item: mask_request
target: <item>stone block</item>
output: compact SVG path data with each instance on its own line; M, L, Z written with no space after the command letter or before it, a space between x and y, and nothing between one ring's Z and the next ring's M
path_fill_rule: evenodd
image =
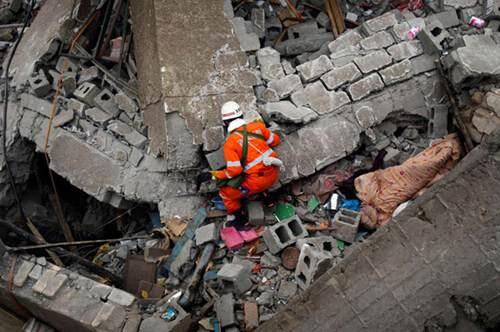
M259 49L256 53L257 58L258 62L261 67L261 69L264 67L268 67L272 65L280 64L280 53L276 50L271 47L264 47L266 48Z
M127 142L134 146L138 148L142 148L145 144L147 142L147 138L143 135L138 132L133 128L120 121L115 120L110 123L107 128L114 133L118 135L123 137Z
M221 327L225 328L233 325L237 324L236 316L234 310L235 301L234 300L233 294L229 293L230 294L225 294L215 301L215 309L217 318Z
M215 223L210 223L210 224L202 226L196 229L195 234L196 245L199 246L209 242L213 242L217 241L219 237L217 227Z
M332 62L335 67L341 67L346 65L350 63L355 59L363 55L365 55L366 51L362 51L359 47L350 47L348 48L342 49L330 55L330 58Z
M53 270L49 269L47 269L43 274L39 280L33 285L32 290L37 293L42 293L47 286L50 281L51 280L56 276L57 272Z
M62 56L60 57L59 57L57 62L56 65L56 69L59 73L70 72L75 74L79 72L80 67L77 61L73 59L66 57Z
M295 68L289 61L285 60L284 59L281 63L286 75L291 75L296 73L296 69Z
M311 122L319 117L313 110L303 106L297 107L288 101L282 101L274 103L268 103L262 106L261 110L262 114L266 119L270 121L274 121L280 123L293 123L298 124Z
M328 44L329 51L333 54L342 50L359 47L358 45L362 38L361 34L355 30L350 30L343 33L336 39Z
M382 70L379 72L386 86L412 78L413 73L413 69L410 60L406 59L406 60L402 61Z
M116 104L114 100L114 96L111 91L107 90L109 89L103 89L94 99L95 105L97 106L107 113L115 117L119 115L120 111L117 104Z
M61 127L72 121L74 118L74 111L72 110L65 110L63 109L59 111L59 113L54 117L53 122L53 127Z
M326 86L329 90L333 90L347 83L353 82L362 76L355 64L351 63L341 67L337 67L332 70L321 76L321 80Z
M78 116L83 117L84 115L85 110L88 108L88 105L77 100L78 99L71 98L69 100L68 98L67 106L68 110L73 110Z
M340 256L341 253L337 246L337 240L330 236L321 236L317 237L311 237L297 240L296 245L300 250L305 244L309 245L318 250L326 252L332 255L332 257Z
M282 78L273 80L268 84L268 87L276 91L279 97L279 99L283 99L291 95L295 91L302 89L302 83L300 77L297 75L289 75Z
M31 262L23 260L22 264L20 266L15 274L13 282L16 287L21 287L23 286L35 264Z
M389 12L385 14L377 17L376 17L365 22L362 26L363 30L368 34L371 35L377 32L388 29L398 23L398 20L394 12Z
M345 92L341 91L340 92L328 91L320 81L314 83L307 85L304 91L309 105L310 105L313 110L320 114L324 114L332 112L351 102L349 98Z
M244 265L240 264L230 263L226 264L218 271L217 276L219 280L223 283L224 287L224 292L234 292L237 294L242 294L249 290L252 286L252 282L250 278L251 274L251 266Z
M399 41L403 41L407 40L407 34L410 30L411 29L411 25L407 22L403 22L398 24L397 24L393 27L391 31L397 42Z
M428 136L432 138L441 138L448 134L448 105L436 105L431 107L429 112L428 131Z
M439 21L443 26L446 30L453 27L458 26L461 24L457 14L457 10L448 10L438 13L434 14L428 18L427 19L428 22L435 20Z
M325 73L334 68L330 60L326 55L323 55L313 61L307 62L296 67L302 78L303 82L309 82L314 80L318 78Z
M53 88L55 91L60 83L60 90L61 94L67 97L74 93L77 86L76 81L76 72L65 72L61 74L53 70L49 70L49 74L52 76L53 84Z
M300 38L307 37L311 35L317 34L319 31L317 23L313 20L309 20L295 25L290 26L287 31L289 40L290 39L295 39Z
M277 102L281 99L275 89L267 88L260 94L260 99L264 102L268 103L273 102Z
M330 26L330 19L328 15L324 12L322 11L317 15L316 20L319 25L320 26L328 29Z
M298 107L301 106L308 106L309 104L307 97L304 90L302 89L293 93L292 92L291 98L290 98L293 104Z
M90 67L81 69L79 72L78 79L78 85L80 85L86 82L91 82L91 81L99 79L101 75L99 70L96 66L92 66Z
M114 103L118 106L118 108L121 110L132 116L133 116L139 111L139 107L135 101L123 92L120 92L113 96Z
M397 44L392 46L387 49L388 53L397 61L400 61L404 59L409 59L417 56L423 53L423 46L419 40L411 40L413 41L408 41Z
M389 65L392 63L392 57L384 50L377 50L379 51L372 52L364 56L354 59L355 63L361 71L362 73L367 74L380 69Z
M29 81L30 86L34 93L39 97L44 97L49 93L51 89L51 85L47 78L45 74L41 69L35 76L30 77L28 81Z
M101 125L105 126L107 125L109 121L113 119L113 116L110 114L101 110L100 108L95 107L85 110L84 114L94 122Z
M496 93L490 92L488 92L485 97L485 103L487 108L497 114L495 115L500 117L500 91Z
M393 36L392 38L391 34L385 31L381 31L374 34L360 41L360 43L361 47L365 50L376 50L384 48L391 46L395 42Z
M427 25L418 35L418 39L422 42L424 50L427 54L434 54L442 52L444 49L443 45L446 40L451 36L440 22L436 20L433 20L427 24Z
M436 69L436 62L435 64L436 59L434 56L426 55L428 54L424 54L410 60L412 66L413 74L416 75Z
M218 149L224 141L225 136L224 129L222 126L212 126L214 127L207 128L204 130L202 135L203 139L203 147L204 151L213 151Z
M265 13L264 9L260 8L253 8L251 12L251 21L253 25L253 30L259 37L260 38L264 38L266 34L266 23L265 25L266 20Z
M455 8L467 8L475 6L477 4L477 0L443 0L444 7L445 6L449 6Z
M223 148L221 148L213 152L207 153L206 152L205 156L209 165L211 169L216 170L223 168L226 166L226 162L224 156Z
M355 239L358 229L360 221L360 215L358 212L342 208L337 213L334 218L331 225L332 231L332 235L336 238L349 243L353 243Z
M321 251L316 249L308 244L304 244L302 247L297 265L295 272L295 278L300 288L305 289L309 287L312 283L315 280L325 273L329 269L333 266L333 261L332 256Z
M265 215L263 203L259 201L252 201L250 202L249 202L247 207L248 211L248 218L250 225L259 226L265 224Z
M30 279L39 280L43 273L43 267L40 265L36 264L33 268L29 274Z
M272 64L264 66L261 66L261 70L262 78L265 80L270 81L283 78L285 75L282 65L279 63L277 64Z
M48 118L50 117L52 108L52 104L50 102L43 99L38 98L30 94L24 93L22 94L21 95L21 107L24 109L28 109L36 112Z
M113 289L113 288L104 284L94 282L91 287L90 290L91 295L95 296L101 300L106 300Z
M45 288L43 289L42 294L47 297L49 298L53 298L65 283L68 278L67 274L59 273L49 280Z
M97 106L95 102L95 97L101 92L99 88L95 85L89 82L85 82L78 86L79 87L75 90L74 95L75 97L86 104L93 107Z
M367 96L373 92L380 90L385 86L381 78L377 73L374 73L352 84L348 89L348 91L352 99L355 101L359 100Z
M286 247L295 243L298 239L307 237L308 234L301 221L297 216L295 216L288 219L282 221L274 225L267 228L263 235L264 242L265 242L269 250L272 254L276 254Z
M131 306L134 302L135 300L135 296L131 294L120 289L114 288L113 288L108 296L108 300L121 306L127 307Z

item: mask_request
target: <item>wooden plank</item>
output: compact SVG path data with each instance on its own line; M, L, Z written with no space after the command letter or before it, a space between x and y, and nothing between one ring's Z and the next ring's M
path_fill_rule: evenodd
M345 23L342 11L339 5L338 0L328 0L328 3L329 1L331 7L332 13L334 17L338 33L341 34L345 31Z
M336 22L334 17L333 12L331 5L330 0L329 0L325 2L325 4L326 10L330 19L330 20L332 31L333 34L335 39L338 38L339 35Z

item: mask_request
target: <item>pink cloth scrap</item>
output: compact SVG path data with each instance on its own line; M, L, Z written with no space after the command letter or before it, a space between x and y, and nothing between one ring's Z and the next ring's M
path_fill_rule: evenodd
M232 250L236 250L242 247L245 241L235 227L228 227L224 228L221 228L220 233L220 235L222 239L225 243L228 249Z
M239 231L240 236L243 238L244 242L251 242L255 240L259 237L257 233L254 229L248 229L250 230L245 230Z

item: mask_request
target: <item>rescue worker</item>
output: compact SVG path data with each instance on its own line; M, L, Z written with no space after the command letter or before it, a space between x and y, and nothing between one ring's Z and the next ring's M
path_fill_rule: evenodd
M226 226L234 226L240 229L245 225L246 219L243 213L241 200L252 195L263 192L272 186L279 179L279 169L283 164L277 157L277 153L271 149L280 143L280 137L267 129L265 124L259 121L248 123L243 119L243 113L239 104L233 101L224 103L221 110L224 126L227 130L228 136L224 144L224 156L226 163L226 168L221 170L208 172L200 175L202 182L212 179L217 181L219 188L219 193L227 210L228 216Z

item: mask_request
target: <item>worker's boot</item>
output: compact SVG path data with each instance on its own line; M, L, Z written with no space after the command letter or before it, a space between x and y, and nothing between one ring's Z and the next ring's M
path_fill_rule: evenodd
M248 221L247 217L243 214L242 210L238 210L238 211L231 215L227 215L227 221L225 225L227 227L234 227L238 230L244 230L248 229L248 225L247 227L246 225Z

